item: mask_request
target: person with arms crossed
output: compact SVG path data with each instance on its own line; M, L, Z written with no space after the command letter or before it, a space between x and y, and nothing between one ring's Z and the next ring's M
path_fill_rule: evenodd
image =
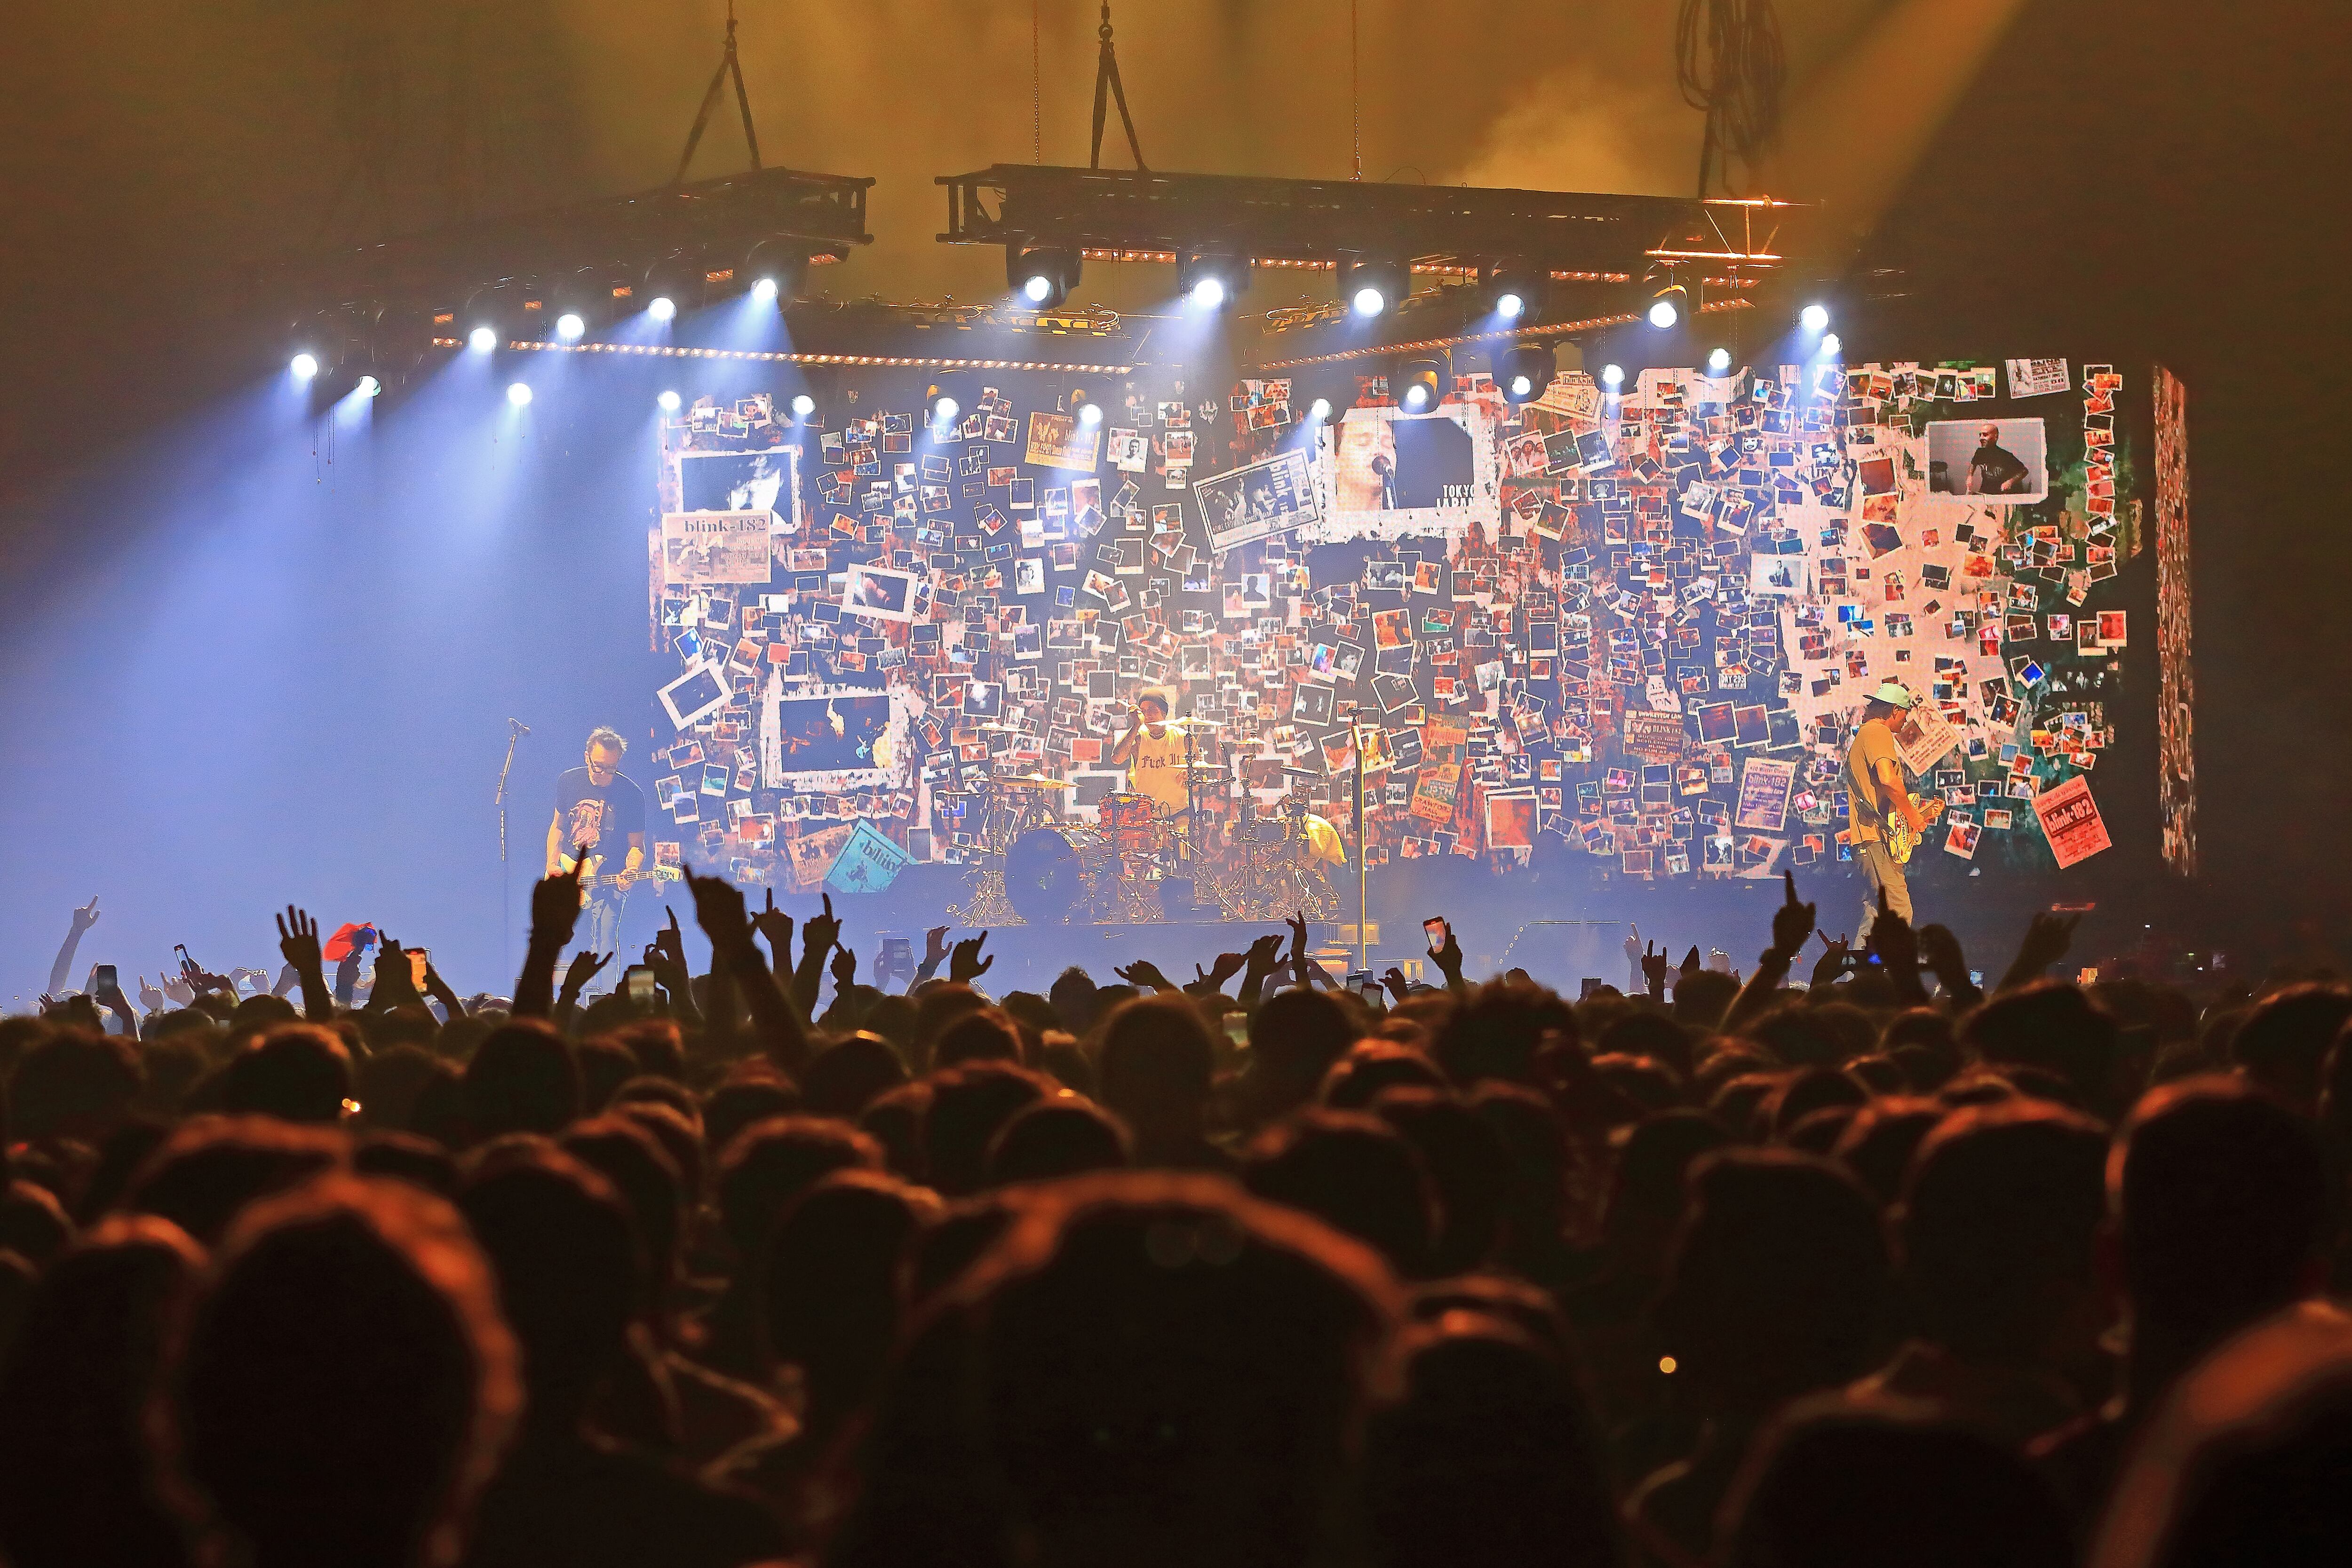
M593 854L597 862L591 870L599 877L640 870L645 852L645 802L641 787L618 771L627 742L610 727L598 727L588 737L583 765L564 772L557 781L554 808L546 842L546 875L552 878L565 871L572 853ZM586 945L599 952L615 952L627 889L625 885L593 894L583 916L582 937ZM612 851L625 842L625 860L615 866Z
M1914 913L1904 868L1887 841L1889 824L1898 816L1915 836L1926 831L1927 818L1912 801L1905 781L1900 751L1888 720L1914 707L1914 698L1899 682L1883 681L1866 701L1846 758L1852 847L1866 881L1864 915L1853 942L1857 949L1865 942L1878 911L1880 895L1884 892L1886 908L1908 922Z

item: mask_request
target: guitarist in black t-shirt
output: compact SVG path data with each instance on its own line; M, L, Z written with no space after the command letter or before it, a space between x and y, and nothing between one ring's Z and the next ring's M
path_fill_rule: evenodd
M555 803L546 842L546 874L552 877L571 868L570 853L578 846L590 854L593 879L581 930L583 942L599 952L616 952L621 918L630 886L644 861L646 812L642 788L617 770L627 742L615 730L599 726L588 738L583 766L566 771L557 781ZM625 842L625 860L615 866L612 852Z

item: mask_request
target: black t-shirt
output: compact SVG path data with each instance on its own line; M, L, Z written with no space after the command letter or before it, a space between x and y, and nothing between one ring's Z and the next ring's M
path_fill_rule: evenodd
M607 852L625 852L628 836L645 831L645 800L639 785L616 772L610 783L600 787L592 782L585 765L564 772L557 782L555 809L562 826L562 840L566 854L574 845L599 846L607 831L614 835Z
M1983 469L1979 493L1990 494L2012 493L2017 481L2026 477L2028 470L2020 458L1995 443L1980 445L1975 449L1970 460L1970 469Z

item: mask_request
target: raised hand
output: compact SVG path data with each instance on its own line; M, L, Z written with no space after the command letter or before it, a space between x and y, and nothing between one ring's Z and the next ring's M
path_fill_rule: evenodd
M993 955L981 957L981 950L989 933L983 931L976 936L958 942L953 947L950 962L950 980L957 982L969 982L993 966Z
M170 999L163 991L159 990L142 974L140 978L139 1000L142 1008L151 1013L163 1009L169 1004Z
M2073 935L2081 917L2062 915L2050 911L2039 911L2033 916L2013 963L2001 980L2001 989L2040 979L2050 964L2064 957L2070 949Z
M1679 975L1685 977L1698 973L1702 966L1699 951L1694 943L1689 949L1678 970Z
M300 974L324 972L317 921L303 910L289 904L285 913L277 917L282 956Z
M194 988L184 976L167 973L162 977L162 988L167 998L184 1008L194 1001L196 994Z
M583 950L573 955L567 968L562 984L562 993L565 997L576 999L583 992L586 984L601 973L616 953L598 954L592 950Z
M803 922L802 931L804 956L810 952L823 954L837 944L842 923L835 912L828 891L823 894L824 912L822 916L811 917Z
M752 927L741 891L722 878L698 875L687 868L684 877L694 901L698 924L718 954L733 955L751 942ZM656 939L664 945L667 960L682 973L687 966L681 930L674 910L667 910L668 925ZM807 923L813 938L815 921Z
M1849 939L1843 934L1832 942L1824 932L1821 937L1825 950L1811 976L1811 984L1817 986L1833 984L1847 966L1850 948Z
M1113 966L1114 975L1142 990L1163 992L1176 989L1160 970L1149 960L1138 959L1124 966Z
M1271 971L1279 956L1283 939L1280 934L1266 934L1255 940L1246 952L1245 964L1248 971L1261 975Z
M415 987L410 963L405 950L387 934L380 933L381 937L375 960L374 983L370 1000L372 1010L411 1004L422 1005L423 999Z
M1879 912L1874 921L1867 946L1875 954L1900 993L1907 994L1919 990L1917 939L1907 920L1887 908L1885 890L1881 889Z
M1919 954L1929 969L1937 974L1947 990L1958 991L1968 983L1968 971L1964 952L1958 940L1946 926L1933 923L1918 928L1916 935Z
M98 896L94 895L89 904L79 908L71 912L71 929L74 935L78 936L94 926L100 917Z
M927 974L936 972L937 968L949 955L948 937L951 928L946 925L929 929L927 935L927 947L923 963L923 972Z
M1656 949L1654 943L1645 943L1642 962L1643 970L1649 993L1654 998L1662 998L1664 993L1670 960L1668 953Z
M1380 977L1383 985L1396 1000L1402 1001L1412 991L1412 984L1399 967L1392 965Z
M1465 958L1451 921L1446 923L1446 936L1444 944L1432 954L1432 958L1445 976L1449 989L1460 989L1463 984L1462 969Z
M855 983L857 961L856 952L845 945L836 947L831 965L831 971L836 985L836 994L845 993Z
M581 879L587 854L586 846L575 847L573 869L544 877L535 885L531 900L531 942L542 944L558 952L569 943L582 910Z
M751 916L753 930L768 942L778 963L788 963L790 947L794 929L793 918L774 907L772 887L764 889L764 907Z
M1784 870L1784 904L1775 910L1772 921L1772 951L1784 960L1792 962L1816 927L1816 909L1813 904L1799 901L1791 870Z

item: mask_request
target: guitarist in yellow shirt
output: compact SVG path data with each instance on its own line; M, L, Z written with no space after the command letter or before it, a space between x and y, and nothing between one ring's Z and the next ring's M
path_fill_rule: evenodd
M1851 838L1855 860L1865 877L1864 911L1853 942L1857 950L1867 938L1884 893L1886 909L1909 922L1914 912L1904 868L1912 842L1924 833L1933 812L1923 812L1906 786L1900 750L1889 721L1914 707L1915 699L1900 683L1887 679L1870 694L1850 746L1845 765L1849 793Z

